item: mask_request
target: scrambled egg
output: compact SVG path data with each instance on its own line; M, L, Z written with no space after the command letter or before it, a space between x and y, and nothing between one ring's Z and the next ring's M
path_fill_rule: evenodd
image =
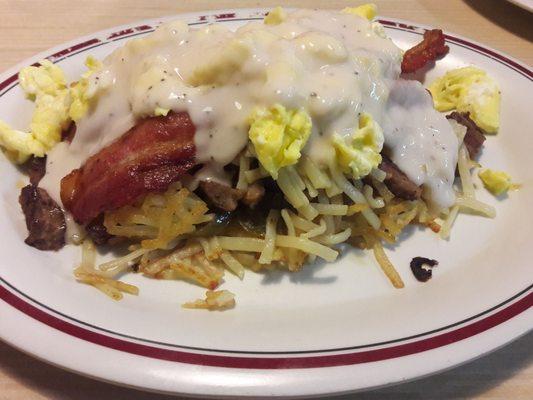
M495 81L482 70L475 67L466 67L449 71L443 76L432 83L429 88L432 95L435 107L439 112L448 111L455 109L460 112L469 112L472 119L481 129L488 133L496 133L499 127L500 91Z
M255 148L258 160L274 179L277 179L279 169L283 167L295 164L301 156L301 151L308 139L311 132L312 122L308 114L302 110L288 110L280 104L277 104L268 109L263 108L254 110L250 118L250 122L249 137Z
M95 71L99 70L102 66L100 61L89 55L84 63L88 69L77 83L71 87L70 91L71 97L71 103L69 111L69 117L76 122L80 120L87 112L90 106L90 102L95 94L94 88L90 89L89 78L93 75Z
M354 178L358 179L369 174L373 168L377 168L381 161L381 157L380 153L383 147L384 141L384 137L381 128L373 119L369 114L364 113L360 115L359 123L359 127L350 138L350 142L348 143L338 135L333 135L333 143L335 150L337 163L345 173L349 173L353 174Z
M154 116L167 116L170 111L171 110L167 108L157 107L156 107L154 111Z
M251 45L244 40L236 39L231 41L228 45L217 49L213 49L213 54L207 55L205 63L198 65L187 82L194 86L211 85L222 85L227 82L234 73L239 72L244 63L252 53Z
M484 169L478 173L478 175L482 181L486 189L496 196L500 195L506 192L511 189L514 189L518 187L518 185L512 183L510 175L502 171L496 171L489 169Z
M95 90L90 90L89 77L102 65L95 58L88 57L86 64L89 69L76 84L69 88L61 68L47 60L42 60L39 67L32 66L24 68L19 72L19 81L28 98L36 104L28 132L16 130L0 120L0 144L5 150L8 157L16 163L23 163L31 156L43 157L51 148L61 140L61 133L67 127L71 120L77 121L88 111L90 100L95 95Z
M287 16L285 12L282 7L278 6L272 10L268 13L263 22L267 25L278 25L281 23L285 20Z
M368 3L357 7L347 7L342 10L343 13L347 13L357 15L367 19L370 21L374 19L376 17L377 13L377 7L376 5L372 3Z
M0 144L5 150L8 157L17 163L23 163L32 155L41 157L57 143L61 140L61 133L70 120L68 116L70 103L69 92L63 72L59 67L47 60L42 60L39 67L31 66L22 69L19 74L19 81L28 98L35 102L35 108L30 126L29 132L18 131L12 128L5 123L0 121Z

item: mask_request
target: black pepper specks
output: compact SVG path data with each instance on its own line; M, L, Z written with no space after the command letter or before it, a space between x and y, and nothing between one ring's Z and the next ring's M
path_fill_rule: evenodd
M430 259L423 257L414 257L410 263L410 267L413 274L417 280L421 282L425 282L429 280L432 276L432 268L438 265L438 261Z

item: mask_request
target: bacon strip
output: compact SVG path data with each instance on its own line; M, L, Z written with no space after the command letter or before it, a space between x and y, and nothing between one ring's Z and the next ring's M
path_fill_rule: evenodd
M149 192L166 190L168 186L195 165L195 151L194 138L195 128L187 113L171 113L165 117L146 118L116 141L88 159L82 167L73 171L61 180L61 199L66 209L71 212L76 222L86 224L104 212L113 210L132 203L141 196Z
M425 66L430 61L434 60L438 57L447 54L450 48L445 43L445 39L442 30L438 29L433 29L425 32L423 36L423 40L415 46L405 52L401 65L402 73L411 73Z

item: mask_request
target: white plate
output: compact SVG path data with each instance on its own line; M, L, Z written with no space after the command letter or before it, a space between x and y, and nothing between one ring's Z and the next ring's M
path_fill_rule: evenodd
M79 249L67 248L58 253L40 252L23 244L25 229L17 201L20 173L2 157L0 189L3 203L0 209L1 228L0 299L0 338L47 362L99 379L150 390L197 395L258 396L288 396L338 393L404 381L448 368L484 354L527 332L533 326L531 248L533 228L529 205L533 203L533 169L529 168L533 152L531 100L533 71L513 59L468 40L449 35L450 52L428 75L429 79L453 67L475 64L489 72L500 83L503 96L501 134L488 138L481 160L484 165L509 171L524 187L500 202L480 189L480 196L497 207L498 216L494 221L461 214L449 241L443 241L431 232L413 229L398 247L388 252L406 282L405 290L394 290L369 254L350 249L336 264L316 264L297 274L275 273L264 275L248 272L243 283L229 275L224 286L237 294L238 306L233 310L221 313L181 309L180 303L200 297L204 290L182 282L154 281L134 274L124 279L141 287L141 295L115 303L91 288L74 282L71 271L79 256ZM168 17L111 29L65 44L21 63L0 78L0 118L20 128L27 126L32 109L16 82L16 71L46 56L66 70L71 79L83 72L83 60L89 53L101 58L133 36L144 35ZM237 10L179 15L184 20L197 25L216 20L233 28L264 15L265 10ZM384 19L387 33L404 49L421 40L421 29L410 24ZM409 270L409 260L415 256L426 256L440 260L432 279L424 285L416 281Z
M531 12L533 12L533 0L507 0L514 4L522 8Z

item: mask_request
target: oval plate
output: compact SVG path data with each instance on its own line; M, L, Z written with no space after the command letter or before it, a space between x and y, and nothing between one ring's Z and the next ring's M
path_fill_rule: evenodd
M530 267L532 226L527 207L533 203L533 170L528 168L533 152L533 143L527 131L533 124L530 102L533 89L533 73L528 67L495 51L455 35L447 35L451 51L427 75L428 81L452 68L473 64L485 69L499 82L503 95L500 135L488 138L481 161L484 165L508 171L523 187L503 202L479 190L480 198L498 207L496 220L461 214L448 242L440 239L433 233L412 228L399 245L387 250L407 285L403 290L394 290L369 254L352 248L333 264L318 263L293 274L278 272L263 274L248 272L243 282L227 274L224 287L237 294L237 308L223 313L185 310L180 307L183 302L202 297L204 290L183 282L155 281L132 274L123 279L140 287L141 295L115 303L92 288L76 283L71 273L80 251L69 246L58 253L40 252L24 244L25 226L17 201L21 173L3 157L0 161L3 177L0 187L3 204L0 210L2 220L0 250L4 256L0 272L0 337L14 346L58 366L99 379L133 387L176 394L224 396L295 396L340 393L394 383L427 375L470 360L496 348L529 331L533 324L533 271ZM180 18L195 26L217 21L233 29L251 20L262 19L267 9L246 9L187 14L142 22L103 31L57 47L24 62L0 76L0 118L22 129L27 126L33 110L17 83L17 71L45 57L59 64L73 80L81 74L87 54L102 58L130 38L147 34L163 21ZM402 21L381 19L389 36L405 50L420 40L423 28ZM419 284L409 271L409 260L416 255L439 259L432 281Z

